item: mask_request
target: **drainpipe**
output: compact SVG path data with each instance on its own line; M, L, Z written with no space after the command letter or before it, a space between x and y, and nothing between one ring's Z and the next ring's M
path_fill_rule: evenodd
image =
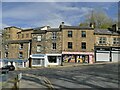
M32 66L32 58L30 57L31 53L31 42L33 41L29 40L28 51L28 56L29 64L29 68L33 67Z

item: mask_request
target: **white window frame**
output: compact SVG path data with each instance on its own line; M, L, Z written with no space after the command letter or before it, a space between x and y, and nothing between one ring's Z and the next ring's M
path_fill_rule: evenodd
M106 44L107 38L105 37L99 37L99 44L105 44ZM100 43L100 42L101 42L102 43Z
M41 45L38 45L37 48L37 52L41 52Z
M37 36L37 41L41 41L42 36L40 35L41 36Z
M120 43L119 38L115 37L113 39L113 44L115 45Z

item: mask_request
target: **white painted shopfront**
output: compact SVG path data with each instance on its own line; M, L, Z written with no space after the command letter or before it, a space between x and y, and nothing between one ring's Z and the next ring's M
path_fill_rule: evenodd
M61 63L61 54L34 54L29 56L32 58L32 66L41 66L48 67L50 65L60 65Z

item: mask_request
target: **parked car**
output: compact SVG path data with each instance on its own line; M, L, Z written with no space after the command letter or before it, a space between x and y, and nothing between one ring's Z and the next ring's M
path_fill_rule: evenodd
M14 65L7 65L3 67L2 66L2 70L14 71L15 69Z
M0 73L3 74L7 74L9 71L9 69L5 69L4 67L4 69L0 68Z

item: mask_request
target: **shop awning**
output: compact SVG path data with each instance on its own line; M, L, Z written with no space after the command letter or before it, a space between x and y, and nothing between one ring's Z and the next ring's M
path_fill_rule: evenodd
M45 56L45 54L33 54L29 56L32 58L44 58Z
M18 63L23 62L27 62L29 60L25 59L3 59L0 61L7 62L20 62Z
M88 55L90 54L94 55L94 52L62 52L62 54L81 54Z

